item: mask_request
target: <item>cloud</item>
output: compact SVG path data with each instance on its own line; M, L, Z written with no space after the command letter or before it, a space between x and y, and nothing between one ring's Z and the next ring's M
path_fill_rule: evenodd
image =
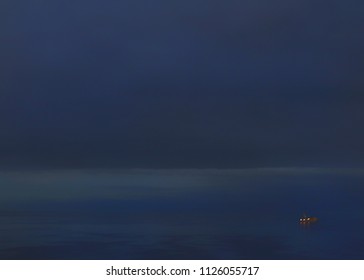
M243 188L246 193L254 190L261 183L269 185L273 182L284 182L292 180L298 177L306 178L308 176L364 176L364 170L359 168L355 169L349 168L252 168L250 169L100 169L17 171L1 171L0 176L0 181L3 191L1 199L5 204L15 201L41 201L86 200L128 199L148 197L175 197L192 193L217 190L223 187L227 190L231 188L235 190Z
M0 140L0 167L127 167L151 168L170 167L208 167L321 166L358 166L362 164L364 134L361 127L363 101L363 85L361 77L363 61L362 17L359 4L354 1L332 1L329 8L324 1L208 1L134 1L112 2L101 5L98 1L78 1L70 3L24 3L18 7L6 0L3 28L4 42L0 47L1 65L0 128L5 131Z

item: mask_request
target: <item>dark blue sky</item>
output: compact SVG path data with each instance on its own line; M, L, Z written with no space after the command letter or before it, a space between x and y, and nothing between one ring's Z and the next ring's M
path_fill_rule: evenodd
M164 1L160 0L92 1L79 0L67 1L4 0L0 5L0 164L1 168L46 167L118 167L167 168L214 167L221 168L304 166L363 166L364 146L364 84L363 80L364 68L364 2L357 0L338 1L306 0L298 1L278 0L224 1L210 0Z

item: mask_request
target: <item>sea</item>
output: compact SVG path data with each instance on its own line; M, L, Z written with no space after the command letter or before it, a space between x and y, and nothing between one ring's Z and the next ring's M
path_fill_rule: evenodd
M0 259L5 260L167 260L236 260L240 259L263 260L279 260L364 259L364 171L360 169L316 168L259 168L253 169L102 169L0 171ZM311 224L300 224L299 219L304 215L318 217L318 222Z

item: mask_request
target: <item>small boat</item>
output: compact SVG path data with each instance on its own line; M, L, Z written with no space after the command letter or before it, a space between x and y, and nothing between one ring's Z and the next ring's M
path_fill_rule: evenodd
M316 217L308 216L305 214L302 215L304 216L300 218L299 222L302 224L309 224L314 223L318 221L318 218Z

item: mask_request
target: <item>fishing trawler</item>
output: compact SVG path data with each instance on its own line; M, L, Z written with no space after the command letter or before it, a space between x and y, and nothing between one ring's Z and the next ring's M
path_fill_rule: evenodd
M299 222L302 224L309 224L314 223L318 221L318 218L316 217L308 216L304 213L302 217L300 218Z

